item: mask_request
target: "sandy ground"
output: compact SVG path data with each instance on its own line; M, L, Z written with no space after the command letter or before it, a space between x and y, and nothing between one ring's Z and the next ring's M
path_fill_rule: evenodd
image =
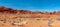
M38 21L34 20L30 22L29 22L23 26L21 27L60 27L60 20L56 19L52 19L50 22L48 19L43 19L45 20L41 19L40 20L36 20Z
M2 21L0 21L0 27L60 27L60 20L56 18L54 18L50 20L46 18L20 18L20 22L24 22L22 24L24 25L13 25L13 24L9 22L5 22L5 23Z
M50 27L60 27L60 20L55 19L50 25Z

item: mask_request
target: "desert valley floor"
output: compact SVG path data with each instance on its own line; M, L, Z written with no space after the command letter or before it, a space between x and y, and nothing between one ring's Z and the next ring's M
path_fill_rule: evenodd
M60 19L58 18L48 18L50 19L44 18L18 18L14 19L10 18L12 19L6 18L0 18L0 27L60 27ZM5 19L5 20L4 21L4 19Z

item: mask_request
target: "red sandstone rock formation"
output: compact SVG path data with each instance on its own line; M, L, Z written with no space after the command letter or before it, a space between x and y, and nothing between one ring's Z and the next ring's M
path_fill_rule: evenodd
M7 14L9 13L10 14L25 14L29 15L29 13L32 17L37 18L35 17L42 18L46 18L44 17L49 18L54 18L59 16L60 18L60 11L56 12L57 11L51 12L35 12L24 10L15 10L11 8L7 8L2 6L0 6L0 13L1 13L5 14L3 13Z

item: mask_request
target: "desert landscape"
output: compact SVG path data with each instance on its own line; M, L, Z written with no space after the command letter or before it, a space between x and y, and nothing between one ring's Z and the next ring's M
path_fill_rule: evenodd
M60 27L59 24L60 26L60 11L48 12L36 12L25 10L15 10L11 8L7 8L2 6L0 6L0 27Z

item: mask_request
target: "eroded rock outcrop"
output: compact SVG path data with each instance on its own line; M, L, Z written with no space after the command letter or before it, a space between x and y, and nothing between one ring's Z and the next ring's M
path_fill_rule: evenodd
M59 18L60 16L60 11L56 12L57 11L51 12L36 12L25 10L15 10L11 8L7 8L2 6L0 6L0 14L2 13L3 14L17 14L17 16L24 14L26 15L23 15L23 18ZM15 15L11 15L13 16ZM1 16L3 15L0 15ZM5 15L5 16L6 16L7 15ZM10 16L9 15L9 17L10 17Z

